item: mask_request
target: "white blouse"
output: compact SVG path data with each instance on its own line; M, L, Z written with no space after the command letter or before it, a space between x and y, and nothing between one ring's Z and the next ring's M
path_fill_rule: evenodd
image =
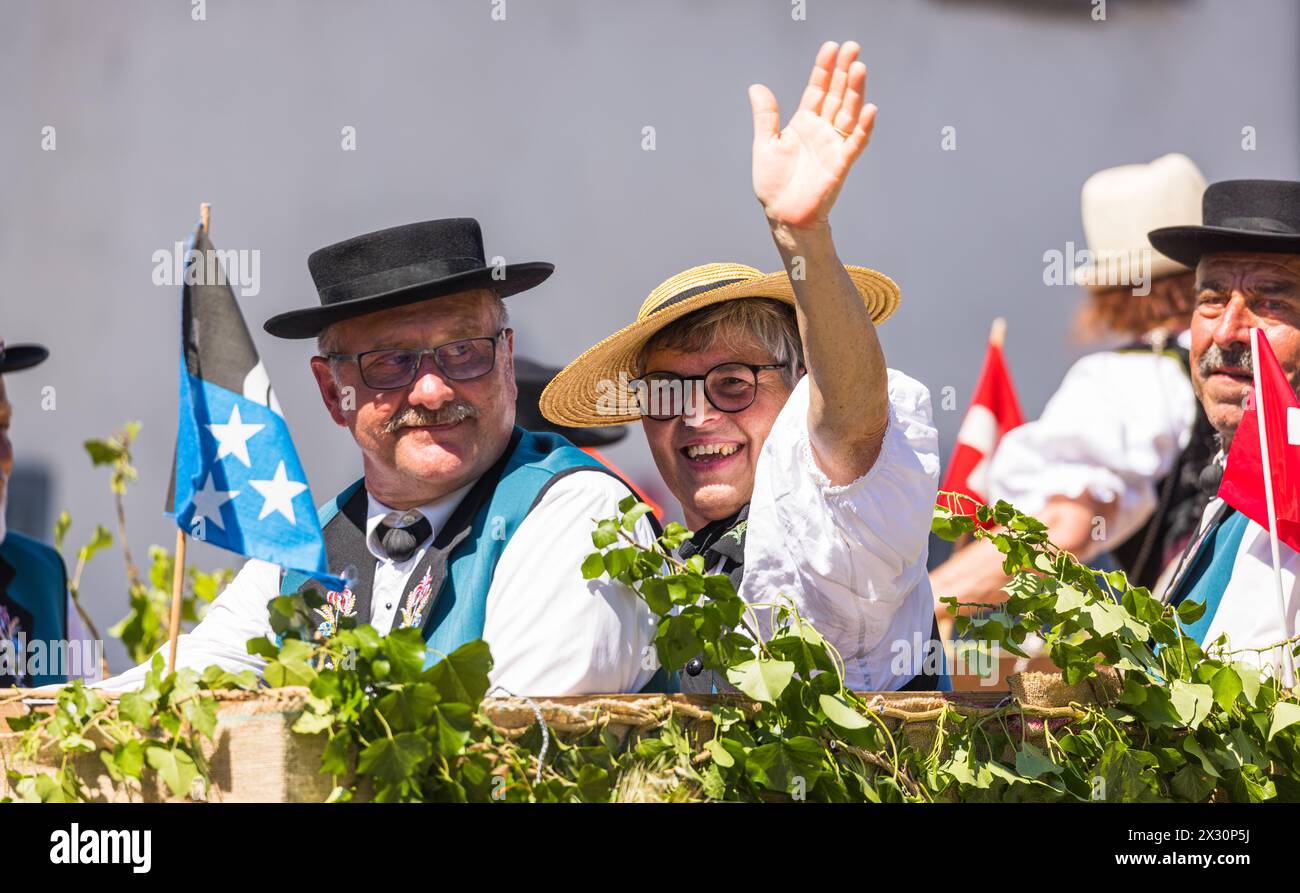
M1117 503L1106 537L1112 543L1122 543L1149 518L1157 503L1156 483L1171 470L1177 457L1189 441L1198 403L1181 362L1167 355L1140 351L1107 351L1084 356L1071 367L1039 418L1007 432L1000 441L990 466L989 499L1008 501L1021 511L1035 516L1052 497L1076 498L1085 494L1101 504Z
M842 486L833 486L814 460L808 431L809 381L802 378L778 416L759 456L747 525L741 596L751 604L773 602L778 593L788 598L840 653L845 662L845 685L854 690L894 690L912 678L920 669L933 624L934 608L927 570L928 541L939 478L938 444L927 387L892 368L888 373L889 419L879 457L861 478Z

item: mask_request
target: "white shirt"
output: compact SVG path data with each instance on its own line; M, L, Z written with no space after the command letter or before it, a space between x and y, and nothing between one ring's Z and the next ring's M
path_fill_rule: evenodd
M1037 515L1052 497L1077 498L1085 494L1102 504L1115 503L1114 517L1109 521L1106 540L1121 544L1149 519L1157 503L1155 484L1168 473L1189 440L1197 411L1197 401L1182 363L1168 355L1136 351L1107 351L1086 356L1074 363L1038 418L1004 434L990 464L989 500L1005 500L1026 514Z
M581 470L558 480L519 526L501 554L487 597L483 637L495 658L490 680L515 694L555 696L639 691L657 670L653 645L656 622L642 600L620 583L583 580L579 567L592 550L593 520L613 516L629 490L612 475ZM247 653L247 640L272 635L266 604L280 593L280 567L264 561L249 560L191 633L179 636L177 666L201 670L215 664L233 672L263 669L264 659ZM369 622L383 635L392 629L408 579L433 539L427 540L408 560L396 565L379 548L374 528L393 510L368 495L367 544L376 560ZM469 487L420 508L436 534ZM147 662L102 683L109 690L128 690L142 686ZM635 535L646 544L654 537L649 521L641 519Z
M1269 531L1251 520L1245 531L1234 562L1230 579L1203 639L1206 648L1222 634L1227 634L1226 650L1266 647L1290 638L1296 631L1297 616L1300 611L1300 554L1283 542L1278 542L1286 626L1279 608L1273 569ZM1271 669L1279 654L1276 649L1268 652L1243 652L1232 656L1231 660L1257 664L1263 669ZM1217 497L1210 501L1202 518L1202 532L1224 503Z
M844 486L833 486L814 460L808 429L809 383L806 376L798 383L777 418L759 455L745 536L744 569L739 595L751 604L772 603L780 593L838 650L845 663L845 685L854 690L894 690L914 677L912 651L930 639L935 615L926 564L933 509L938 487L940 461L928 390L918 382L892 369L888 371L889 419L878 459L862 477ZM770 634L767 612L759 611L760 634Z

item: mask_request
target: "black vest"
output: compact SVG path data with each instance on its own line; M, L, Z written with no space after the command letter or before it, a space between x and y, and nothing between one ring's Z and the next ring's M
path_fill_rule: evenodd
M1209 498L1199 487L1199 474L1212 460L1216 451L1215 432L1198 399L1195 420L1189 441L1176 458L1170 472L1156 483L1158 502L1150 518L1111 552L1132 583L1149 588L1155 584L1164 569L1167 555L1176 554L1182 541L1195 533ZM1161 353L1177 358L1190 379L1190 357L1188 351L1175 343L1165 347ZM1140 342L1120 349L1120 352L1156 352L1150 344Z

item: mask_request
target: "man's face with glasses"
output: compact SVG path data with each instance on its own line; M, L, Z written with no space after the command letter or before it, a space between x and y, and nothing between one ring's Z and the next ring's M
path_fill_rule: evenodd
M453 491L483 474L503 453L513 428L516 391L512 366L513 332L497 327L492 294L478 290L366 315L337 324L330 332L333 348L327 357L314 357L311 364L324 400L336 423L349 428L363 453L368 490L392 508L413 508Z
M660 475L682 506L688 526L697 530L709 521L727 518L751 499L758 456L772 426L791 391L781 370L754 339L740 332L728 338L724 333L713 347L705 351L681 351L668 348L653 349L645 358L644 373L634 387L647 402L641 421Z

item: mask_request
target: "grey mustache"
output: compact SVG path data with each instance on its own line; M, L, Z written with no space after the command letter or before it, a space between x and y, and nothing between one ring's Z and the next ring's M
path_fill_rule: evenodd
M383 432L391 435L406 427L435 426L451 424L465 420L479 418L480 412L469 403L459 402L435 411L420 407L409 406L389 419L383 426Z
M1253 373L1253 361L1252 352L1249 344L1241 344L1226 350L1222 349L1216 344L1212 344L1203 354L1198 364L1198 371L1203 376L1207 376L1217 368L1222 369L1239 370L1246 373Z

